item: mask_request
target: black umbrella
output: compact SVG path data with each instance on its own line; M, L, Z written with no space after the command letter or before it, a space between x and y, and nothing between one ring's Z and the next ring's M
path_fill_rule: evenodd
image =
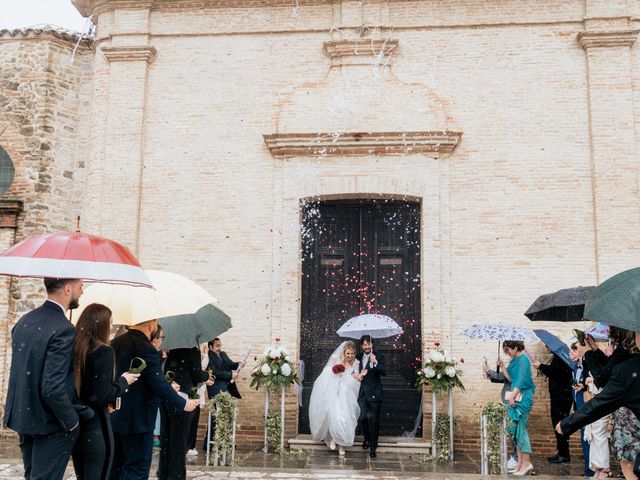
M538 297L525 313L528 318L533 321L551 321L562 322L581 321L583 318L585 303L588 296L595 288L593 286L564 289Z

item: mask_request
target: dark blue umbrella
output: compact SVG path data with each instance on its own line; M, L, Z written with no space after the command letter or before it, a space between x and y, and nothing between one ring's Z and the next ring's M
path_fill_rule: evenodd
M571 360L569 347L561 340L556 336L546 330L534 329L533 331L542 342L556 355L560 358L570 367L574 370L577 368L575 362Z

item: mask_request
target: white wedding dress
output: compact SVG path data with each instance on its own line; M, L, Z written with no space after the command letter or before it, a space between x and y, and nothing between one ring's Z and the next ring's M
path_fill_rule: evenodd
M336 374L332 371L333 365L342 364L340 356L343 350L345 341L333 353L320 375L314 383L310 401L309 410L310 427L312 435L314 441L323 441L329 446L333 438L338 446L351 446L354 442L355 432L360 411L358 404L358 395L361 383L353 378L352 374L359 372L359 362L354 359L352 367L346 368L345 372Z

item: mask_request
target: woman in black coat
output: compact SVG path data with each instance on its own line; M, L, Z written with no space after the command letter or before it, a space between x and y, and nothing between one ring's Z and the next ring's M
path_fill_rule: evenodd
M72 453L73 463L76 475L79 480L103 480L109 478L113 454L113 436L109 417L110 405L116 403L116 399L127 391L129 385L136 381L140 374L125 373L115 381L115 355L113 350L108 344L112 313L106 306L93 303L85 309L77 322L74 357L74 373L75 387L82 402L96 412L92 420L81 423L80 434Z

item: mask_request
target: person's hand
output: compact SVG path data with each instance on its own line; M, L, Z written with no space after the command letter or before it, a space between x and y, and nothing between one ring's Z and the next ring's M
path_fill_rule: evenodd
M539 369L541 364L541 362L539 361L535 361L534 363L533 361L533 366L537 369Z
M124 372L122 375L125 379L127 381L128 385L130 385L136 382L140 376L140 374L133 374L128 372Z
M555 431L560 434L563 434L563 432L561 428L561 424L562 423L558 422L555 427Z
M606 356L610 356L613 354L614 348L611 343L610 344L609 342L605 348L604 352Z
M206 382L205 382L207 386L210 386L214 385L215 381L214 379L210 377Z
M504 370L505 370L505 366L503 361L502 358L498 357L497 361L497 365Z
M362 379L361 375L354 373L353 375L352 373L352 378L357 381L361 381Z
M372 365L377 363L377 359L376 355L372 352L369 357L369 360Z
M198 407L200 402L199 399L188 399L186 404L184 408L184 411L188 412L192 412L193 411Z
M233 371L231 375L234 380L238 377L238 373L237 371Z
M585 379L585 385L590 385L594 383L594 381L593 377L590 376Z
M171 383L171 387L173 388L175 392L179 392L180 390L180 386L175 381Z
M362 371L361 369L360 376L362 377L366 376L368 372L368 370L367 369L363 369Z
M488 374L489 367L487 362L485 361L482 366L482 369L485 375Z
M513 408L515 407L515 396L511 395L513 396L509 399L509 406Z
M246 364L246 362L245 361L241 361L239 362L238 362L240 367L244 367Z
M577 392L582 391L584 389L584 385L580 383L580 384L573 385L573 389Z

